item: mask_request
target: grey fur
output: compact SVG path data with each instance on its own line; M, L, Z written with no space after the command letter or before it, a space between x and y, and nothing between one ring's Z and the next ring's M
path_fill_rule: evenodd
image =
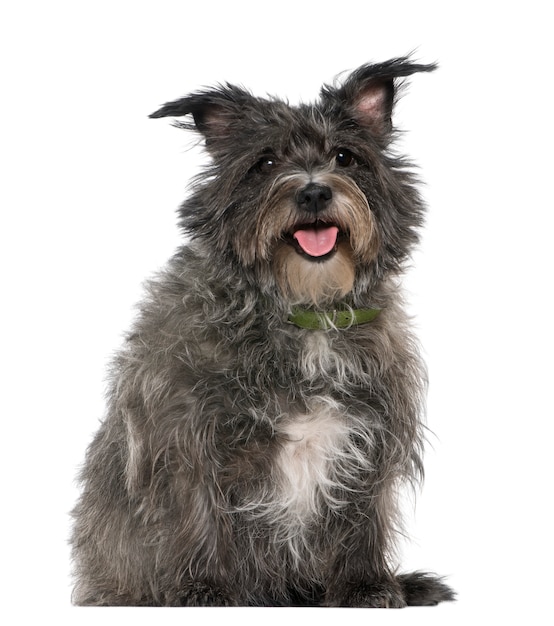
M178 124L202 132L213 162L181 209L181 224L192 240L175 254L164 271L149 283L139 317L113 364L107 416L89 449L82 474L82 494L74 512L75 603L85 605L273 606L302 604L370 607L430 604L454 598L451 590L432 574L395 575L394 544L398 526L398 493L403 483L416 483L422 476L424 373L403 307L397 279L416 239L424 211L409 164L390 149L395 134L389 121L399 77L434 68L399 59L358 69L339 87L324 86L319 103L292 107L277 100L263 100L231 85L200 92L164 106L152 117L193 115L194 123ZM341 236L331 254L314 259L295 249L288 233L313 218L297 193L314 181L332 190L333 198L316 218L339 225ZM288 313L297 305L325 310L340 306L380 308L382 313L372 323L344 329L306 330L287 323Z

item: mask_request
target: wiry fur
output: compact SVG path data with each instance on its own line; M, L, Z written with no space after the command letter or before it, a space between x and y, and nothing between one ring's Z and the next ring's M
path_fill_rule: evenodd
M164 106L153 117L193 115L195 129L203 134L213 162L181 209L182 226L191 237L149 287L139 318L113 365L108 413L87 454L82 476L83 493L74 513L75 603L102 605L313 605L373 607L431 604L454 597L449 588L431 574L395 574L394 542L399 523L397 493L403 483L416 482L422 475L422 411L425 376L403 307L396 279L417 237L423 210L409 165L389 149L394 134L390 122L397 78L434 68L401 59L357 69L340 87L324 86L319 103L294 107L275 100L262 100L232 85L205 91ZM339 226L341 235L334 250L322 259L299 253L289 233L315 215L297 193L313 182L333 191L316 217ZM308 330L286 323L293 305L325 310L340 306L382 309L374 322L345 329Z

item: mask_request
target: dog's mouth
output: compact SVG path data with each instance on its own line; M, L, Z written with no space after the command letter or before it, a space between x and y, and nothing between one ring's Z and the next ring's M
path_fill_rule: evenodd
M287 242L291 244L298 253L310 259L317 260L323 260L335 252L342 234L338 226L334 224L317 221L313 223L297 225L292 230L286 237Z

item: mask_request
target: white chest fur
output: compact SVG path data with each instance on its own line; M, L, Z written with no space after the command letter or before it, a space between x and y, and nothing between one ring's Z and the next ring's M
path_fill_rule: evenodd
M354 429L350 419L345 415L344 408L329 397L315 397L310 404L308 413L289 416L279 429L283 442L277 461L279 478L278 489L279 505L291 521L305 522L319 514L323 505L338 507L343 503L337 495L346 482L351 482L354 457L356 458L354 465L359 467L360 453L350 437Z

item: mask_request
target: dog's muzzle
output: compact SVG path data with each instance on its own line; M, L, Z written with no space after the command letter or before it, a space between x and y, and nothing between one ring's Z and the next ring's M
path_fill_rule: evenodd
M319 260L336 250L339 228L331 222L325 220L325 211L330 205L334 195L330 186L318 183L311 182L298 191L295 198L298 209L303 218L307 218L305 222L300 223L293 229L291 242L298 252L310 258Z

